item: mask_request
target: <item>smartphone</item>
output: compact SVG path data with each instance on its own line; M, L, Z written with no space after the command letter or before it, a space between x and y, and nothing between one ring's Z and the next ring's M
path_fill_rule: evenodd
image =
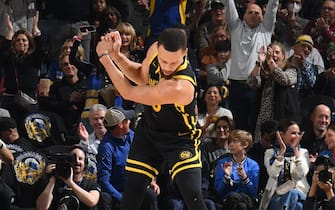
M79 27L80 32L84 32L82 33L87 32L96 32L96 30L95 26L91 25L84 25Z

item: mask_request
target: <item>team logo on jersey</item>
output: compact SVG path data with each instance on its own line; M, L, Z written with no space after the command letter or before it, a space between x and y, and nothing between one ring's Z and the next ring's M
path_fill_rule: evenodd
M51 136L51 123L49 117L46 116L42 114L34 113L26 117L26 118L24 122L27 133L30 139L34 140L38 142L42 142L47 138Z
M33 152L24 152L19 155L16 158L14 165L14 169L16 176L17 181L31 185L35 183L42 177L43 171L45 167L45 163L44 159L40 154Z
M189 151L185 150L186 151L182 151L179 156L179 157L181 160L185 160L190 158L194 155Z

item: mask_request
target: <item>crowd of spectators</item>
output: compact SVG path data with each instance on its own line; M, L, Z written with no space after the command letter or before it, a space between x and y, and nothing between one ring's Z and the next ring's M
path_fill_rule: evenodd
M100 62L95 50L101 36L112 31L119 31L122 40L121 53L132 61L140 63L145 57L146 51L164 29L172 27L182 28L187 32L189 40L187 56L197 79L197 123L202 132L200 148L202 152L202 189L204 199L208 210L233 209L320 209L333 209L335 205L335 145L334 123L335 103L335 0L191 0L187 1L171 0L152 1L110 0L44 0L6 1L0 0L0 199L7 210L13 207L42 209L57 208L62 205L84 209L120 209L125 182L126 161L144 105L122 98L114 86ZM160 173L148 186L141 209L184 210L185 205L176 184L171 179L167 168L163 163ZM329 179L325 180L319 175L329 171ZM57 170L63 166L63 174Z

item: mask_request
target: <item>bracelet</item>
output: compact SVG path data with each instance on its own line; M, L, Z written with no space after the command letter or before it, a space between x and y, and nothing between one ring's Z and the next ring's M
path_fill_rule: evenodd
M105 52L103 53L99 55L98 56L99 61L102 57L109 55L109 53L107 52Z

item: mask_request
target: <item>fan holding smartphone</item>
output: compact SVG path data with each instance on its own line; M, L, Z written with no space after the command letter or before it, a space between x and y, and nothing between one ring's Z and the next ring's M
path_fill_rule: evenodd
M96 32L96 29L94 25L83 25L79 27L79 31L83 33L88 32L92 32L90 33L95 32Z

